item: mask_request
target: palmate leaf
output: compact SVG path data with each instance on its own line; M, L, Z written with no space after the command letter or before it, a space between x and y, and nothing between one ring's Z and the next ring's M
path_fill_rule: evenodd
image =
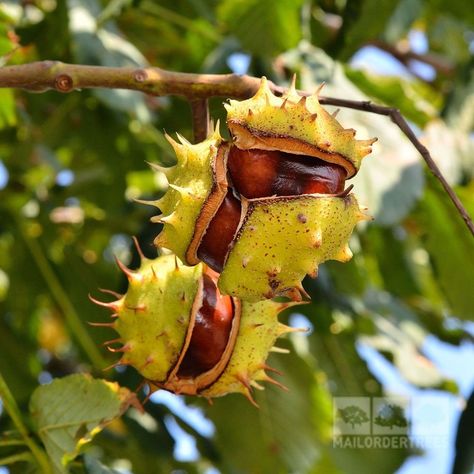
M51 384L41 386L34 391L30 401L30 411L36 423L37 433L43 442L54 467L56 473L65 473L67 464L77 456L81 447L88 442L108 423L119 416L133 403L138 403L133 393L115 383L107 382L101 379L96 379L84 374L75 374L63 378L54 380Z

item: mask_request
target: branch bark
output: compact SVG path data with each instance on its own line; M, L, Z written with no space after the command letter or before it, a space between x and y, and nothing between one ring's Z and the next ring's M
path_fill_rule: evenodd
M206 100L211 97L224 97L242 99L251 97L258 88L261 79L245 75L241 76L234 74L221 75L180 73L153 67L141 68L123 68L67 64L53 61L44 61L27 64L0 68L0 88L20 88L33 92L42 92L53 90L65 93L79 89L92 88L114 88L134 90L157 96L170 95L183 96L189 100L192 108L195 138L201 139L204 132L205 122L198 124L207 114ZM398 109L374 104L369 101L356 101L320 96L320 103L359 110L389 117L408 138L421 155L434 176L438 179L464 221L470 232L474 237L474 223L461 202L443 176L427 149L418 139ZM274 93L281 94L286 90L270 82L269 84ZM306 92L299 92L303 95L311 95Z

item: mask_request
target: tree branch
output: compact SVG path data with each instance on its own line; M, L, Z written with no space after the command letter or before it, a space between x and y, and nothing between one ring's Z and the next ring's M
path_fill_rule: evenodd
M35 92L43 92L49 90L56 90L60 92L70 92L77 89L94 88L114 88L134 90L154 95L176 95L183 96L191 102L195 135L202 139L205 121L203 113L205 100L211 97L225 97L243 99L251 97L259 87L260 79L245 75L228 74L222 75L179 73L152 67L144 68L123 68L67 64L53 61L45 61L15 66L0 67L0 87L20 88ZM474 224L463 205L443 176L426 147L421 144L398 109L374 104L369 101L356 101L320 96L320 104L333 105L388 116L408 138L421 155L433 174L440 182L463 219L471 233L474 237ZM270 83L271 89L277 94L282 94L286 89ZM302 91L301 95L311 95Z
M249 76L239 76L235 74L219 75L207 75L175 72L153 67L143 68L90 66L86 65L75 65L52 61L44 61L15 66L7 66L0 68L0 87L20 88L33 92L44 92L50 90L54 90L65 93L80 89L93 88L112 88L133 90L159 96L170 95L177 95L192 99L203 99L216 96L238 98L249 97L257 90L260 80Z

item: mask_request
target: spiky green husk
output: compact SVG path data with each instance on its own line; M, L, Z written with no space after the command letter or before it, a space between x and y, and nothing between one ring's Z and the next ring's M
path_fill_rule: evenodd
M272 349L277 338L289 332L300 331L300 329L294 329L278 322L278 313L289 305L268 300L254 303L243 302L240 327L236 343L230 360L225 370L215 383L200 393L206 397L216 397L235 392L242 393L254 403L251 393L253 387L262 389L258 382L267 382L279 384L269 376L267 372L270 368L265 364L269 353Z
M197 261L189 262L186 254L195 232L195 225L215 183L213 167L218 148L223 141L217 126L213 134L208 139L198 144L194 145L179 137L182 143L178 143L167 137L173 147L177 157L177 163L174 167L161 170L166 174L169 184L169 188L163 197L152 203L161 210L162 215L152 220L164 223L163 229L155 240L155 246L169 249L174 253L184 262L190 264L195 264Z
M277 338L286 333L297 330L279 323L277 318L278 312L295 303L278 303L271 301L252 303L234 301L234 308L238 313L233 322L233 329L221 361L207 372L191 377L179 376L179 368L192 337L195 321L195 315L202 303L202 280L205 267L201 264L191 267L182 265L174 255L163 255L153 260L143 259L139 269L135 272L120 266L128 277L129 285L127 293L116 301L109 303L98 303L115 311L116 320L110 326L119 333L120 338L109 341L105 345L121 343L119 348L109 346L110 351L122 353L122 357L115 365L132 365L153 385L178 393L216 397L235 392L242 393L253 402L250 387L260 387L257 382L264 381L279 384L265 372L270 369L265 362Z
M113 327L119 334L123 344L121 351L123 355L120 363L134 366L145 378L156 381L165 381L170 370L176 363L181 352L189 324L192 307L198 291L203 270L202 264L192 267L183 266L174 255L164 255L154 260L144 259L139 269L135 272L129 272L129 287L127 293L114 304L118 317Z
M330 114L319 103L318 92L309 97L302 97L296 91L293 83L291 88L282 97L278 97L273 94L268 86L267 80L263 77L258 91L252 98L242 101L231 100L229 104L225 104L227 111L227 123L234 136L235 144L241 149L249 149L253 148L282 151L313 156L341 165L347 169L349 177L353 176L359 168L362 158L371 152L371 146L375 139L367 140L355 140L355 129L346 129Z
M247 212L225 264L219 280L219 288L225 294L233 295L248 301L255 301L291 292L296 288L301 288L301 281L306 274L314 274L319 264L329 259L333 259L345 262L352 257L347 244L356 222L368 218L360 212L355 196L351 194L345 197L325 197L321 195L308 195L257 199L249 201Z

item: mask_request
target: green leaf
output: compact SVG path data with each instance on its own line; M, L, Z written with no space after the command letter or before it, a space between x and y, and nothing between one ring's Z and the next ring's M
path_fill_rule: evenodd
M428 181L429 185L426 191L424 200L420 206L420 216L422 220L426 247L440 286L443 290L452 309L453 316L466 319L474 320L474 293L472 289L474 270L474 240L457 211L439 184L430 176ZM472 206L473 198L471 194L467 196L469 200L466 204L468 208Z
M120 35L120 33L110 20L106 26L99 28L95 19L100 15L100 6L96 0L76 0L71 3L72 7L69 12L71 29L75 42L75 56L77 62L112 67L142 67L147 65L146 59L136 47ZM117 110L131 113L137 117L140 121L147 122L151 121L151 115L145 103L144 95L136 91L113 89L97 89L92 92L109 107Z
M84 462L87 469L88 474L120 474L119 471L108 467L103 464L98 460L91 456L86 455L84 458Z
M429 43L429 48L431 52L445 56L452 63L464 63L470 61L472 54L469 48L469 41L467 41L465 36L466 32L465 17L461 20L450 15L440 15L439 11L434 10L427 15L426 22L430 22L430 27L427 31L427 35ZM428 10L431 5L427 5Z
M453 16L470 25L474 27L474 12L470 4L462 0L436 0L428 3L428 6L435 11L446 13Z
M457 128L455 124L449 126L440 119L431 121L425 128L421 139L423 143L430 151L432 157L435 161L443 175L450 185L454 186L467 178L474 178L474 141L467 132L462 129ZM470 100L470 96L466 96L466 103ZM474 93L471 98L474 102Z
M24 452L14 454L4 457L0 458L0 466L6 466L10 464L14 464L19 462L34 463L34 458L31 453L32 452L26 451Z
M77 456L82 446L90 441L107 423L120 416L135 400L135 396L127 389L120 387L116 384L93 378L84 374L75 374L59 379L55 379L51 384L40 386L34 391L30 401L30 411L35 422L37 432L44 444L57 473L65 473L67 464Z
M405 232L402 227L392 228L384 228L373 225L368 227L367 231L362 236L363 244L361 258L366 259L372 258L372 269L377 272L379 286L381 286L395 296L402 298L414 297L420 293L420 289L416 280L414 268L407 249L407 240Z
M469 132L474 130L474 59L471 60L457 77L452 91L448 99L443 115L446 121L450 126L459 131Z
M370 373L364 360L360 357L355 348L357 333L351 325L350 317L331 307L330 303L319 298L318 303L314 297L313 302L299 308L298 312L304 313L314 324L314 330L308 338L310 353L322 372L319 379L326 378L333 397L348 397L381 396L382 392L379 384ZM331 461L330 465L335 466L343 473L369 474L375 472L382 474L390 474L396 471L403 462L407 454L406 449L390 450L374 448L370 449L341 449L331 443L328 450ZM315 470L310 472L333 472L323 470Z
M240 41L244 49L255 54L268 57L295 46L301 37L301 28L299 17L302 0L281 0L276 2L272 0L225 0L218 8L218 18L225 23L229 29Z
M97 19L97 25L101 26L108 21L117 17L121 14L123 10L131 6L133 0L112 0L107 3Z
M392 43L404 38L409 31L412 25L421 14L424 6L422 0L400 0L383 33L385 40Z
M377 330L376 334L360 336L359 340L379 351L392 362L406 381L418 387L429 388L447 389L457 392L456 383L449 379L427 358L422 353L423 344L427 335L416 315L406 306L385 292L372 291L367 294L364 302Z

